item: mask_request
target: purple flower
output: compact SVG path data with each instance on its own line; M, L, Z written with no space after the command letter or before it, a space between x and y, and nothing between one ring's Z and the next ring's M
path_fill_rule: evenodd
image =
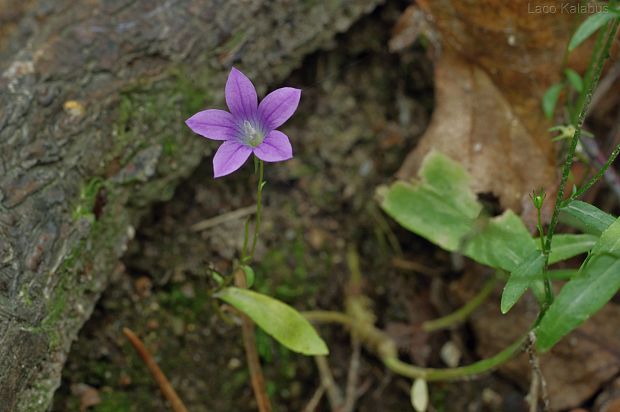
M224 140L213 158L214 174L215 178L227 175L239 169L252 153L260 159L267 162L275 162L287 160L293 157L291 145L287 136L276 129L288 120L298 108L302 90L288 87L278 89L270 93L258 104L257 93L251 81L237 69L232 68L225 87L225 97L230 112L216 109L205 110L197 113L185 122L195 133L213 140Z

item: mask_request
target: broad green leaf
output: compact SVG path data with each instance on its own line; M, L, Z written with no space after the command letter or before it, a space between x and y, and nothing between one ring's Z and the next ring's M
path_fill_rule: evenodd
M430 152L424 160L419 173L420 181L410 183L402 181L396 182L383 193L383 199L381 205L384 211L404 227L449 251L456 251L460 246L461 239L465 237L473 228L475 220L483 207L478 203L475 195L469 187L469 176L460 164L438 152Z
M522 261L522 262L511 274L503 290L501 302L501 311L505 314L510 310L528 288L532 287L533 283L539 280L545 264L545 257L540 250L535 250Z
M476 261L485 265L511 272L517 268L525 258L537 250L534 240L520 218L508 209L500 216L487 220L485 226L465 241L464 254Z
M325 355L329 352L326 345L309 322L298 312L288 305L271 297L249 290L232 287L228 287L214 295L247 315L261 328L283 345L293 351L308 355Z
M615 218L592 205L578 200L573 200L566 206L561 209L560 219L565 223L588 233L599 235L609 227L614 222Z
M566 283L543 317L537 329L537 347L544 351L548 350L564 336L577 327L597 311L614 296L620 287L620 219L618 219L604 231L599 240L592 249L588 258L581 267L579 274Z
M615 16L610 13L603 12L601 13L593 14L586 18L573 34L568 46L568 51L571 52L587 39L591 35L599 29Z
M410 397L411 403L413 407L416 412L424 412L427 410L429 402L429 397L428 388L426 380L422 379L416 379L412 385L410 391Z
M575 90L580 93L583 91L583 81L580 75L575 71L573 69L567 68L564 72L566 77L568 81Z
M558 83L553 85L549 87L543 96L542 101L542 106L544 114L547 118L551 119L555 110L559 96L563 88L563 85Z
M460 164L440 153L432 151L424 160L419 174L421 180L411 183L398 181L381 193L383 200L381 206L385 211L404 227L449 251L458 251L478 262L510 272L516 268L526 256L537 249L533 239L519 217L509 210L500 216L492 218L481 216L482 206L469 186L469 176Z
M552 240L551 251L549 257L549 264L553 264L573 257L591 250L598 240L599 236L588 234L559 234L554 236Z

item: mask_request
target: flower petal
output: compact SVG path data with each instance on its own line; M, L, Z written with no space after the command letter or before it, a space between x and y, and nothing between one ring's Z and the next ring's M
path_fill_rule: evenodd
M273 129L265 138L262 143L253 150L255 155L260 159L267 162L275 162L287 160L293 158L292 148L288 137L283 133Z
M218 149L213 159L214 177L216 178L230 174L240 168L248 158L252 152L252 148L241 144L235 141L225 141Z
M185 122L190 129L200 135L215 140L228 140L234 137L237 131L233 115L226 111L215 109L209 109L197 113L188 119Z
M254 86L250 80L240 71L233 67L228 78L225 89L225 93L226 101L231 113L236 117L246 120L253 118L257 109L257 94Z
M297 109L301 95L301 90L288 87L284 87L276 90L268 94L261 102L258 108L259 117L262 121L265 127L269 130L273 130L280 126L290 118Z

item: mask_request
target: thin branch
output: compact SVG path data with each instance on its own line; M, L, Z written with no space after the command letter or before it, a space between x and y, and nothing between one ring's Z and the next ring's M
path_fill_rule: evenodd
M303 410L303 412L313 412L317 409L322 398L325 393L325 388L323 385L319 385L319 386Z
M163 395L169 402L173 411L176 412L187 412L186 408L174 389L150 353L135 333L127 327L123 328L123 332L145 364L148 368L159 387Z
M257 207L255 204L251 206L245 207L221 214L217 216L207 219L201 221L191 226L191 230L195 232L203 231L227 222L237 220L250 215L254 213Z
M532 371L532 379L530 389L530 412L536 412L538 409L538 402L539 398L542 399L543 403L544 412L550 412L550 403L547 389L546 380L545 380L541 370L539 360L535 350L536 336L532 330L528 336L527 352L529 357L529 361Z
M331 410L335 412L340 408L343 403L343 397L340 389L334 379L326 357L324 356L316 356L314 357L321 379L321 384L325 389Z
M358 398L358 383L361 352L361 345L358 338L353 333L351 336L352 353L347 378L347 384L345 394L345 402L339 410L339 412L354 412L355 404Z

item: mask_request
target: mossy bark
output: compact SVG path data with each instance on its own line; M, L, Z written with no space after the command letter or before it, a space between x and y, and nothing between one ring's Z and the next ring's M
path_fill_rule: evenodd
M151 203L171 198L178 182L192 171L208 149L184 127L183 120L201 107L223 104L223 86L229 67L234 63L255 79L259 90L282 79L299 64L304 55L329 44L334 35L350 26L361 15L372 10L380 0L293 1L289 0L170 0L166 1L130 0L76 2L69 0L26 1L18 22L0 33L0 140L2 147L0 154L0 411L44 411L59 381L61 369L72 341L115 270L138 221Z

